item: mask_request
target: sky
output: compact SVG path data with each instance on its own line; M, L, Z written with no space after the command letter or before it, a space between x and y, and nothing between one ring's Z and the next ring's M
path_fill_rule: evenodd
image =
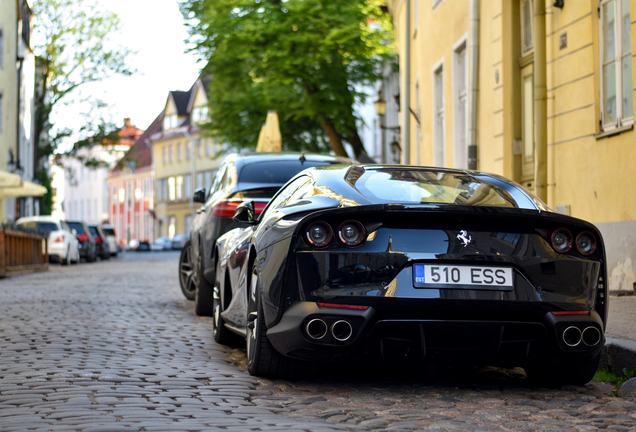
M111 121L123 126L123 118L130 118L133 125L145 130L163 109L169 92L173 90L188 90L197 78L202 64L197 64L196 54L185 54L188 47L185 41L188 35L176 0L109 0L104 2L99 2L100 7L107 9L118 15L120 22L120 33L112 35L113 42L138 53L130 59L129 64L139 72L130 77L117 76L98 83L87 84L81 92L89 92L108 103L112 107L109 111ZM74 108L69 107L69 119Z

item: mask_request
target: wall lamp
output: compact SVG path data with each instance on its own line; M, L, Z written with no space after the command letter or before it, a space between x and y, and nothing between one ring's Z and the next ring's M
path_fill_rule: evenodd
M386 101L382 100L383 99L378 99L378 100L374 102L374 107L376 112L378 116L384 116L386 112ZM389 130L400 131L400 126L388 127L383 125L379 125L381 129Z

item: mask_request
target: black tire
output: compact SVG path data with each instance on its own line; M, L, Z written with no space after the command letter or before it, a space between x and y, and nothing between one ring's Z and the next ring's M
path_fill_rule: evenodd
M551 387L559 387L563 385L584 385L591 381L595 374L598 368L600 359L600 353L588 361L574 364L556 365L547 365L543 367L532 367L526 368L526 373L529 379L534 383Z
M258 275L256 266L254 266L248 284L247 331L246 335L247 361L247 368L250 375L271 378L280 378L293 379L297 377L300 369L300 361L282 355L274 348L266 335L267 329L263 317L262 303L258 286Z
M179 262L179 281L181 290L186 299L191 300L195 300L195 294L196 286L194 274L194 267L192 262L191 243L189 239L185 244L181 252Z
M208 283L204 276L203 265L202 250L200 250L197 260L196 267L196 276L195 299L194 298L195 306L195 313L200 316L212 316L214 311L213 298L213 291L214 287Z
M91 255L90 250L88 251L87 252L86 261L90 263L90 262L94 262L96 259L96 255L94 251Z
M215 274L216 281L213 290L213 298L212 333L216 342L223 345L237 345L240 341L239 336L231 331L225 326L225 322L221 314L225 309L226 300L224 295L221 291L219 263L217 259Z

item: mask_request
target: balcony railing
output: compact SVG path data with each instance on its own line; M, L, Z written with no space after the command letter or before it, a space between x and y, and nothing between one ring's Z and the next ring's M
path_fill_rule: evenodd
M29 233L12 229L7 227L0 227L0 277L4 277L22 273L48 270L49 264L47 238L37 233Z

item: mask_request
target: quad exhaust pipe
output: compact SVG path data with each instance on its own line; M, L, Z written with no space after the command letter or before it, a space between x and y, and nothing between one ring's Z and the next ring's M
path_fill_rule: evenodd
M309 337L314 340L320 340L327 336L329 329L329 327L325 321L318 318L316 318L309 321L306 325L305 330ZM342 320L337 320L331 327L331 336L338 341L344 342L350 339L353 333L352 325L348 321Z
M600 342L602 337L600 332L595 326L588 326L582 332L577 326L570 326L565 329L563 333L563 340L566 345L570 347L576 347L582 342L585 346L591 347L595 346Z

